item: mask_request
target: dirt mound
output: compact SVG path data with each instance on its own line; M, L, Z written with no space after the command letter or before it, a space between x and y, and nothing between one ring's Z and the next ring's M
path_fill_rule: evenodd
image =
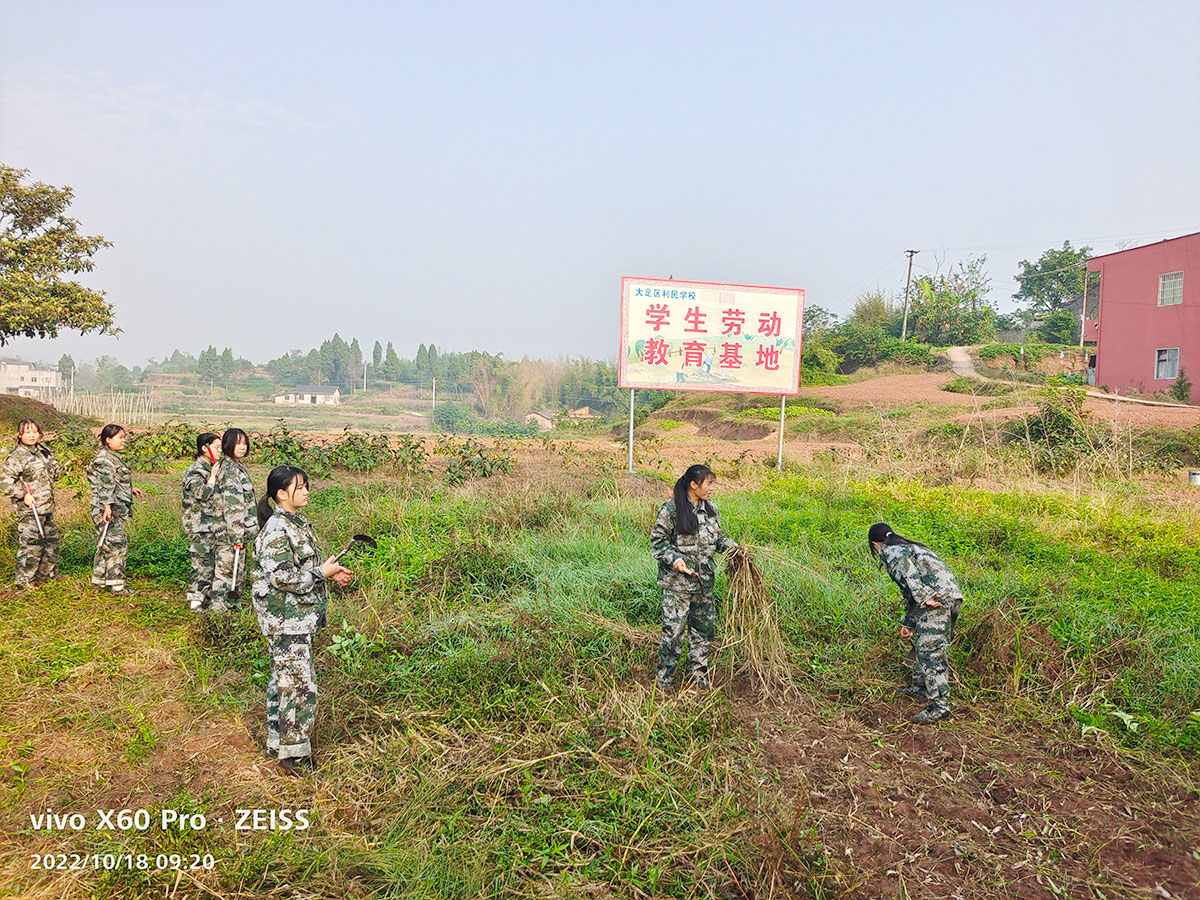
M748 441L762 439L773 433L775 429L764 423L750 422L737 422L729 420L720 420L711 423L699 429L698 436L709 437L732 441Z
M0 394L0 430L15 433L16 426L21 419L30 418L39 422L44 429L51 431L63 427L75 419L58 411L55 407L32 398Z
M690 423L702 427L710 424L722 418L725 414L724 410L700 407L671 408L658 418L666 418Z
M876 378L844 385L818 386L799 389L799 396L821 397L842 404L860 405L905 406L922 403L938 404L949 406L970 406L978 403L977 398L967 395L957 394L942 390L942 386L948 383L954 376L948 372L944 374L896 375Z

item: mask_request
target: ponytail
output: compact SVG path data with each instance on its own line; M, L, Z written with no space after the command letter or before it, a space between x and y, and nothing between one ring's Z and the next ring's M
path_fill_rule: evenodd
M868 532L868 545L872 555L876 555L874 543L881 543L886 546L901 545L915 546L925 548L925 544L907 538L894 532L888 524L880 522L871 526Z
M677 534L692 534L697 532L699 528L699 523L688 495L688 489L692 481L701 484L710 478L715 478L715 474L708 466L701 464L696 464L689 467L677 481L674 487L674 497L676 517L675 522L675 530Z
M206 456L205 449L215 441L220 440L217 434L210 432L205 432L198 435L196 439L196 450L193 458L199 459L202 456Z
M260 528L264 526L274 513L272 502L278 492L288 490L298 477L303 480L303 484L307 487L309 483L308 477L305 471L299 467L287 465L280 465L272 469L268 476L265 494L257 505L257 515Z

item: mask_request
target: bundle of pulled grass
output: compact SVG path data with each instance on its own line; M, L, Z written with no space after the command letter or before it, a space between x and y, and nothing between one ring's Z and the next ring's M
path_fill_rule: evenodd
M721 628L722 648L731 649L730 662L732 675L746 677L765 696L785 695L794 689L791 667L779 625L777 606L754 560L750 549L740 545L728 554L726 566L729 578L729 593L723 608Z

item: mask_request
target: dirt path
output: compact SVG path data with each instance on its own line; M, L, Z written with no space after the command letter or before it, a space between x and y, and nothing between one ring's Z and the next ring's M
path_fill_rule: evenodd
M957 375L971 377L979 377L972 359L967 351L964 347L951 347L947 349L947 353L952 365L952 371Z

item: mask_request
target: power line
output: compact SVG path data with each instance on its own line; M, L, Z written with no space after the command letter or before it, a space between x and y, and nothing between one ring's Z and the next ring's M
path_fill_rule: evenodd
M1158 229L1150 231L1090 237L1080 239L1079 243L1097 242L1170 233L1187 234L1199 229ZM1019 249L1042 247L1056 242L1047 240L1036 242L1005 245L989 245L954 247L943 247L938 249L948 251L975 251Z

